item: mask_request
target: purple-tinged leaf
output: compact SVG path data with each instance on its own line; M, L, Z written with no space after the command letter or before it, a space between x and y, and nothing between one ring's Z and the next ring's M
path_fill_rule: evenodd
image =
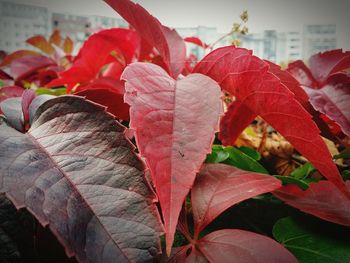
M0 107L1 111L6 118L7 122L12 126L18 131L22 132L24 131L23 120L23 113L21 105L22 103L22 98L20 97L12 97L0 102Z
M36 95L35 91L28 89L26 90L25 90L22 96L22 107L24 125L25 124L29 122L29 109L30 105L34 99L35 99Z
M0 119L0 192L5 192L18 208L27 207L43 225L48 225L64 247L68 256L75 256L81 262L97 263L120 262L149 262L159 251L159 236L162 229L154 202L154 195L144 177L144 165L133 151L133 146L124 136L124 127L117 122L98 105L75 96L63 96L48 101L38 108L31 127L27 134L20 133L8 126L4 119Z

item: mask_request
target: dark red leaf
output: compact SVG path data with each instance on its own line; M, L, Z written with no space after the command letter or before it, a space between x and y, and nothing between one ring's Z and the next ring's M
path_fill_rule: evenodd
M334 183L347 194L350 200L350 194L346 189L336 166L333 161L326 145L319 135L319 130L313 121L310 115L300 104L295 98L293 93L273 74L269 71L269 67L267 63L254 56L247 50L240 48L236 48L231 46L215 50L205 57L196 67L193 71L207 75L217 81L223 89L229 92L236 97L237 101L243 104L256 114L259 115L279 132L304 156L328 179Z
M0 119L0 192L6 192L17 208L27 207L43 225L48 225L52 231L64 246L68 256L75 256L81 262L149 262L159 251L159 235L162 231L154 201L154 196L145 180L143 172L144 165L133 151L133 146L123 135L124 127L117 123L112 116L106 113L102 107L78 97L62 96L48 101L39 107L31 127L27 134L20 133L8 126L4 120Z
M344 134L350 137L350 74L339 73L333 75L329 80L325 86L320 89L313 89L305 87L305 89L308 94L310 98L310 102L316 110L328 116L332 120L336 122L341 128Z
M296 263L298 262L294 256L290 252L277 242L270 238L247 231L231 229L225 229L210 233L200 240L199 240L197 245L199 249L208 260L209 262L232 263L230 262L249 263L253 262L258 263L267 263L265 262L274 263Z
M207 153L211 152L211 147L218 124L219 117L222 113L221 92L219 86L211 79L200 74L192 74L178 81L171 78L162 68L150 63L135 63L128 66L121 77L126 80L126 88L125 101L131 106L130 113L130 128L134 129L136 141L141 155L146 159L160 202L165 223L167 251L170 251L180 211L184 200L192 186L196 175L205 158Z
M220 129L219 138L223 145L233 145L239 136L243 131L258 115L253 112L245 105L238 101L233 101L230 105L225 115L221 118L220 125Z
M273 191L277 189L281 186L281 182L277 179L268 175L244 171L232 166L221 164L207 164L203 166L191 192L192 207L195 226L194 233L195 239L199 233L219 215L228 208L240 202L264 193Z
M311 183L308 189L305 192L295 185L291 185L285 186L274 192L274 195L288 204L307 213L314 215L328 221L343 225L350 226L350 202L342 192L330 182L326 181L321 181L317 183ZM347 180L346 185L350 192L350 182Z
M123 98L125 94L118 93L117 90L112 89L96 88L94 89L88 89L75 93L75 95L83 96L92 101L107 107L107 111L114 115L117 119L128 120L129 118L129 105L125 103Z
M205 49L209 47L209 45L205 43L197 37L188 37L184 38L184 42L185 40L186 42L194 44L204 48Z
M186 55L186 51L185 44L183 40L174 29L171 29L162 25L158 20L147 12L143 7L128 0L103 0L108 4L122 16L140 35L150 46L154 46L159 52L167 68L166 69L172 77L176 78L181 73L185 63Z

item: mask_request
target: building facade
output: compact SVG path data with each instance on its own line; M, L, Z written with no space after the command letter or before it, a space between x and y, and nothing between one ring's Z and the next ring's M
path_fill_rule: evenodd
M303 31L303 58L308 59L312 55L318 52L323 52L329 50L335 49L337 47L336 38L336 25L305 25Z
M51 32L50 24L48 23L49 17L49 12L47 8L21 4L17 4L12 2L0 0L0 33L2 37L0 40L0 50L4 50L7 52L12 52L19 49L32 49L30 45L26 44L25 40L32 36L40 34L46 36Z

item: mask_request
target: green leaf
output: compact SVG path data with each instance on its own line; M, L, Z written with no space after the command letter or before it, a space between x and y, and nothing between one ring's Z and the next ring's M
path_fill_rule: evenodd
M309 162L308 162L294 170L290 175L290 176L295 178L298 179L303 179L307 177L313 172L316 170L314 166Z
M280 180L281 180L284 185L292 184L296 184L297 185L303 190L305 190L309 188L309 184L305 181L300 179L288 176L284 176L276 175L275 177Z
M66 89L65 87L57 87L59 88L54 88L50 89L46 88L40 88L36 89L36 93L39 95L43 95L45 94L50 95L59 96L67 94Z
M261 158L261 156L259 152L252 148L244 146L242 146L238 148L238 149L247 155L255 160L259 161Z
M281 243L296 256L300 263L341 263L350 262L350 239L339 237L333 234L322 230L322 228L317 230L300 223L301 222L295 220L290 217L279 219L279 221L273 226L273 235L277 241Z
M342 159L340 158L346 159L350 159L350 147L345 149L337 155L334 156L334 159Z
M350 180L350 170L345 170L341 172L341 174L344 180L347 181L345 180Z
M207 155L206 161L204 162L209 163L220 163L224 161L228 158L229 158L229 153L226 152L221 145L213 145L212 148L212 153Z
M223 162L227 164L240 168L240 169L250 171L262 173L269 174L268 172L262 165L252 158L236 148L230 146L225 148L226 152L230 153L229 154L229 158Z

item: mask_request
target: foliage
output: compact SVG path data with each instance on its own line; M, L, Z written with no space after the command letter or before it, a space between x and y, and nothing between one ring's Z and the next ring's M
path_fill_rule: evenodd
M127 0L105 0L131 25L129 29L114 28L98 32L89 37L76 56L72 55L73 44L69 38L63 39L57 31L47 40L39 35L26 41L38 48L38 52L21 50L8 55L2 62L0 75L6 85L0 89L0 191L13 202L16 207L28 209L42 226L47 226L64 248L68 256L74 256L80 262L148 262L153 260L173 262L233 262L283 262L309 262L308 256L302 255L288 239L300 234L310 236L314 242L303 250L313 250L317 244L329 244L323 238L308 232L291 219L280 219L272 231L272 225L281 217L286 217L298 212L289 206L335 224L350 226L350 184L346 179L349 172L348 151L348 95L349 73L342 71L350 66L349 53L338 50L314 55L310 60L310 69L300 61L292 63L287 70L255 56L247 49L229 46L213 50L199 62L193 57L186 57L185 41L196 44L208 51L210 46L195 37L182 39L175 30L166 27L139 5ZM271 208L263 212L273 216L270 232L259 233L234 228L211 229L212 225L220 221L221 215L240 208L239 203L252 198L270 204L285 202L289 211L280 215ZM276 174L278 170L268 164L267 156L282 151L297 168L286 174ZM335 261L349 256L342 243L335 240L319 260L334 257ZM3 230L0 235L6 257L20 258L20 251ZM328 146L320 135L320 131L333 142L335 163ZM335 132L330 121L324 118L327 114L342 130ZM269 146L273 136L276 147ZM164 243L160 244L161 235L165 235ZM254 136L258 143L252 143Z

